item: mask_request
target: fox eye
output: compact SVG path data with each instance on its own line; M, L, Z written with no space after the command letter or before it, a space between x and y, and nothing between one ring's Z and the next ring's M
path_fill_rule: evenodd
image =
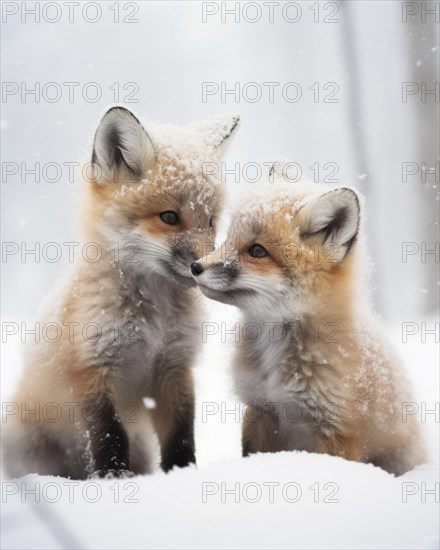
M176 212L172 211L165 211L160 214L160 217L163 222L169 225L178 225L180 222L179 218Z
M268 256L268 252L266 250L263 246L258 244L254 244L248 249L248 253L251 257L256 258L262 258Z
M209 228L212 228L213 226L213 218L211 217L209 221Z

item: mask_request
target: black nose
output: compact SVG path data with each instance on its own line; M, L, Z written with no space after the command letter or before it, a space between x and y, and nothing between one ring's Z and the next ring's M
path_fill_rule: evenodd
M195 262L191 264L191 271L194 276L196 276L202 273L203 272L203 268L201 264L196 262Z

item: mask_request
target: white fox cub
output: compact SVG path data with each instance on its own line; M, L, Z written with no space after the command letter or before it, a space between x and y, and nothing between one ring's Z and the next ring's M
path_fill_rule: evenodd
M194 433L194 392L191 368L198 345L201 319L197 291L190 269L191 262L214 248L216 222L222 202L222 187L219 180L204 173L204 162L218 162L223 147L238 124L238 116L226 114L178 128L162 125L149 127L148 134L133 113L121 107L114 107L103 116L95 135L91 160L93 177L86 185L80 211L85 243L93 243L100 253L98 262L76 257L73 272L57 296L51 298L40 319L41 325L61 327L61 338L48 337L30 345L21 382L14 400L18 409L17 414L9 414L4 441L4 464L9 475L18 476L33 472L81 479L91 475L116 476L150 472L152 467L151 443L157 433L161 451L161 466L166 472L174 466L182 467L195 462Z
M348 188L330 189L305 180L288 184L282 181L282 164L274 174L275 182L265 185L248 196L233 217L226 241L221 248L207 255L191 266L193 275L203 293L209 298L239 307L242 314L242 339L237 346L234 364L234 376L237 393L247 407L243 422L242 443L243 454L289 450L302 450L340 456L350 460L373 463L394 474L402 474L424 460L424 454L418 424L413 415L406 419L402 413L403 403L412 401L408 384L368 303L362 273L363 247L360 232L360 204L357 194Z

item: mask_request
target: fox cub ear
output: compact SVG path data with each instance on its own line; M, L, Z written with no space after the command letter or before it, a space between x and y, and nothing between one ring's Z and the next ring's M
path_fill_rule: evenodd
M302 240L316 241L324 246L324 251L334 262L341 262L348 253L356 238L359 229L360 211L359 200L355 192L347 188L340 188L324 194L307 202L298 213L298 217Z
M221 114L212 116L204 120L194 122L188 125L192 129L196 130L202 137L205 144L218 153L224 154L226 147L230 140L230 136L234 133L239 126L240 118L236 113L228 112Z
M155 152L149 137L139 121L130 111L122 107L113 107L105 113L97 129L94 140L92 156L92 168L94 177L98 183L118 183L139 181L144 177L146 172L153 167L155 160Z

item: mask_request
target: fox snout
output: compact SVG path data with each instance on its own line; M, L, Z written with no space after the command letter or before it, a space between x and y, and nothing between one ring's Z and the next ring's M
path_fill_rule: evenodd
M191 272L193 277L204 293L207 288L221 292L226 292L230 291L239 272L238 263L235 258L224 255L224 250L220 249L213 252L196 261L191 264Z
M216 251L208 255L191 264L191 273L200 290L206 297L223 303L237 306L241 304L244 305L253 295L253 291L247 288L241 284L241 273L238 258L230 255L222 256L222 251Z
M237 262L235 257L227 253L224 246L221 247L205 255L191 265L191 272L194 277L198 277L204 273L203 279L207 281L208 279L213 280L219 277L225 276L225 277L229 276L231 279L237 275Z
M191 274L196 278L204 274L203 282L200 277L199 283L205 282L217 286L218 283L231 282L238 275L238 270L236 265L225 261L221 261L216 263L205 264L201 259L191 264Z

